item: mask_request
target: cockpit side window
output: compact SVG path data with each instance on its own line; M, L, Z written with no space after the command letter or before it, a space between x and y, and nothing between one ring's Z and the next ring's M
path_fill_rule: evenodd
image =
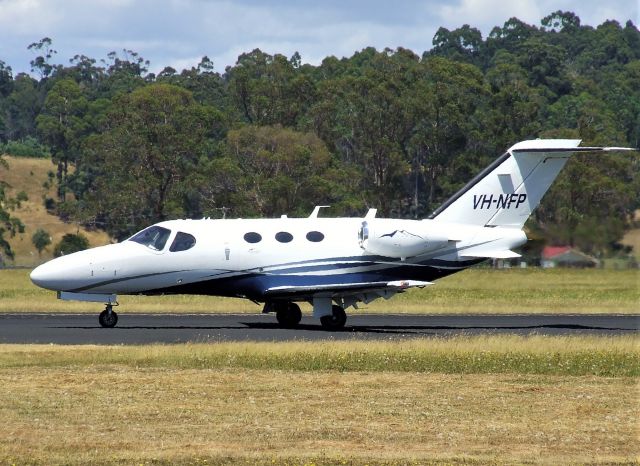
M141 244L150 248L151 249L159 251L163 249L171 233L171 230L158 226L152 226L131 237L129 240Z
M169 250L172 252L185 251L192 248L196 243L195 237L188 233L178 232L171 245Z

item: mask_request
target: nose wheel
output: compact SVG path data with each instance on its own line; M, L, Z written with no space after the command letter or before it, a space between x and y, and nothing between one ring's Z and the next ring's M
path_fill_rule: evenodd
M100 325L104 328L111 328L115 327L118 321L118 317L117 313L113 309L113 304L107 304L104 311L99 314L99 321Z

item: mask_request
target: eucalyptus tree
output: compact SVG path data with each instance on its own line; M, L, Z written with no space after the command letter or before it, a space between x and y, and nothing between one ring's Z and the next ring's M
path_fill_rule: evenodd
M78 205L78 212L85 222L91 218L116 237L121 238L148 224L185 214L184 200L181 196L198 167L200 159L207 156L208 140L223 118L215 109L198 104L187 90L167 84L151 84L115 98L107 114L103 131L88 138L84 146L86 160L82 167L90 181Z

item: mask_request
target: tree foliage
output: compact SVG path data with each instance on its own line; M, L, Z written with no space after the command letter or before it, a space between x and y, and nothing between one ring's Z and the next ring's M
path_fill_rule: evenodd
M3 265L7 259L13 260L14 254L8 239L14 237L18 233L24 233L24 224L18 218L11 214L10 207L12 199L7 198L5 190L9 185L0 178L0 265ZM0 170L9 168L8 162L0 156ZM4 235L8 235L8 238Z
M201 158L207 156L207 139L221 123L221 115L215 109L198 104L188 90L168 84L153 84L122 95L114 100L106 117L103 131L88 137L83 147L85 160L82 166L87 180L87 188L81 198L82 210L86 216L92 215L112 234L120 238L147 224L184 213L181 197L193 173L197 170Z
M70 233L64 235L60 241L55 245L53 253L54 257L58 257L87 249L89 246L89 242L87 238L81 233Z
M38 254L41 255L42 251L46 249L51 243L51 238L49 233L45 230L39 227L33 234L31 239L33 244L36 248L38 250Z

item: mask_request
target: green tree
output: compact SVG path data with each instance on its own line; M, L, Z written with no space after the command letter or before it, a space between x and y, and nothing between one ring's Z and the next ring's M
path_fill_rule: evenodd
M53 253L54 257L58 257L87 249L89 246L89 242L87 238L81 233L74 234L70 233L64 235L60 241L55 247Z
M31 239L33 244L38 251L39 256L41 256L42 251L46 249L51 243L51 238L49 233L45 229L38 228L33 234Z
M137 89L130 94L122 95L115 99L107 115L105 123L106 130L89 138L84 146L86 161L82 167L89 183L79 202L78 207L84 221L88 221L92 218L118 238L122 238L150 223L185 213L183 195L202 157L207 158L210 154L209 136L220 131L222 116L215 109L197 104L188 90L165 84L154 84Z
M4 264L6 258L13 260L14 254L10 244L5 236L7 233L11 239L18 233L24 233L24 224L16 217L11 215L9 211L5 207L5 202L8 200L4 190L8 187L6 182L0 180L0 265ZM8 169L8 164L0 155L0 169Z
M35 120L40 111L42 104L42 89L38 89L38 82L27 74L21 73L15 77L13 84L11 93L5 98L1 108L3 113L4 129L4 137L8 140L22 140L29 136L36 136L36 127Z
M87 122L83 119L88 107L88 103L77 83L70 79L57 80L53 87L48 93L41 113L36 119L39 132L43 141L51 147L52 159L57 165L58 193L59 201L64 202L66 198L68 173L70 163L76 163L80 155L80 147L83 135L87 132Z
M481 64L480 57L484 43L480 31L465 24L460 28L450 31L446 28L442 27L439 28L433 38L433 47L427 55L434 56L432 55L441 56L453 60L466 62L480 66Z
M52 73L55 68L50 62L51 58L58 52L52 48L52 39L45 37L37 42L31 43L27 48L37 53L43 53L34 59L30 62L32 72L33 71L37 71L40 75L42 79L48 78Z
M411 95L412 133L407 145L412 158L414 183L413 202L415 216L423 216L437 207L450 193L447 185L456 188L460 186L460 178L454 170L456 158L462 157L470 142L470 137L475 131L473 115L488 93L480 70L475 66L438 57L430 57L423 61L418 68L419 78Z
M278 54L272 56L256 49L251 52L240 55L235 66L227 70L227 78L229 82L229 93L246 122L258 125L271 125L296 126L298 120L314 101L316 93L314 83L310 76L304 72L300 65L300 57L297 53L292 59L287 59L284 55Z
M483 106L480 115L484 131L491 135L487 145L487 152L496 154L511 146L514 142L537 137L542 127L541 121L542 117L541 113L547 106L547 102L541 90L530 86L528 82L527 71L515 63L515 57L505 52L497 55L498 59L495 65L486 72L485 79L489 86L491 94Z
M349 173L341 169L331 156L324 143L314 133L303 133L278 126L247 126L230 131L227 139L230 156L239 167L243 167L241 183L250 214L270 217L283 214L306 215L316 204L330 204L339 209L349 209L349 197L345 192L345 186L349 186L348 179Z
M412 91L410 86L414 79L418 56L403 49L394 52L388 49L380 53L371 48L353 56L347 69L336 78L328 80L319 86L320 98L311 111L312 125L315 131L339 157L342 163L359 171L357 192L363 204L378 208L383 216L402 211L406 190L403 182L410 170L410 163L405 148L413 124L407 103L407 99Z
M225 113L226 119L239 119L239 114L231 102L231 98L226 86L225 79L213 69L213 62L205 55L196 67L183 70L179 75L172 67L166 67L158 76L156 82L176 85L184 88L188 90L192 93L195 100L201 104L211 106Z

